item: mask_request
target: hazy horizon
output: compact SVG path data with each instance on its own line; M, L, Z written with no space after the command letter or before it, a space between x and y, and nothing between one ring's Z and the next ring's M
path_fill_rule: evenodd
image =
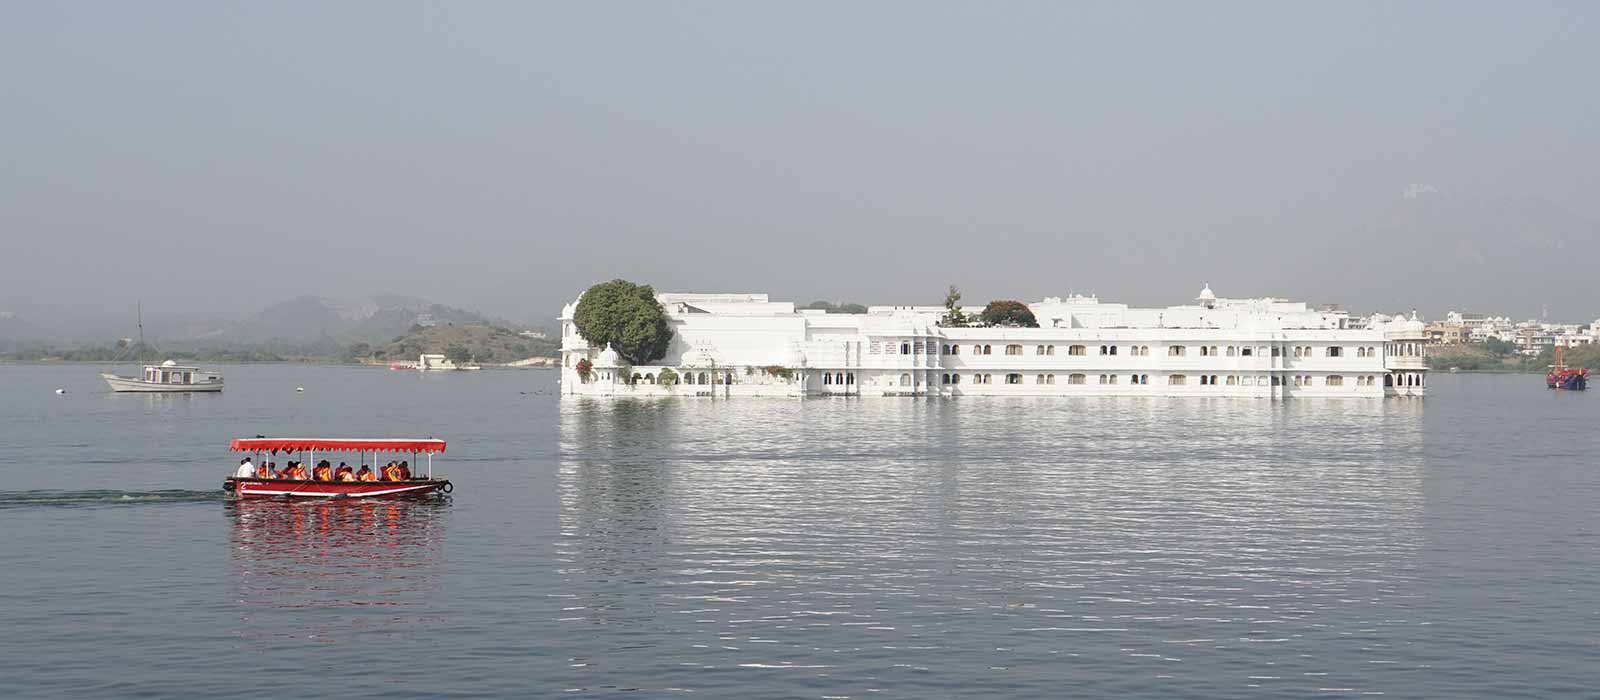
M1599 6L1581 3L927 5L922 3L691 6L375 3L238 5L158 2L134 4L19 4L4 10L0 49L8 100L0 118L8 167L0 170L0 224L8 249L0 273L0 308L31 319L117 317L138 298L150 312L236 318L301 294L350 299L388 291L523 322L545 323L591 282L621 277L669 291L765 292L780 300L936 304L951 283L974 301L1087 293L1136 305L1182 304L1207 282L1223 297L1279 296L1362 311L1461 310L1586 322L1600 315L1591 248L1599 239L1600 96L1590 88Z

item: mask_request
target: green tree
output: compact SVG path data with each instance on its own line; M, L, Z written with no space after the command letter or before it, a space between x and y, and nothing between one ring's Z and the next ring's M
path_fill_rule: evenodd
M470 350L465 347L458 345L451 345L444 353L446 357L449 361L458 365L465 364L471 361L472 357Z
M968 325L970 321L960 307L962 295L958 288L951 284L943 303L946 312L940 321L940 325L948 327L959 327Z
M680 379L678 374L672 368L663 368L659 373L657 377L657 384L664 386L672 386L678 384Z
M986 324L996 326L1038 327L1037 320L1029 308L1023 302L1012 300L993 300L986 307L980 315L980 319Z
M1504 357L1516 353L1517 349L1514 343L1496 338L1489 338L1484 342L1485 350L1498 357Z
M593 285L582 295L574 314L574 323L580 335L594 347L614 347L621 356L634 364L648 364L665 356L673 334L664 309L656 299L652 287L619 279Z

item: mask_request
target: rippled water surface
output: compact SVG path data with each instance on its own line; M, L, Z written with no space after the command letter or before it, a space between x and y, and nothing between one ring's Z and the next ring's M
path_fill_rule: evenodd
M1557 394L1531 376L1433 376L1428 400L966 399L588 401L556 397L553 373L533 370L421 376L373 369L287 365L226 367L228 391L213 397L110 396L90 366L0 366L0 693L20 697L605 697L874 698L897 697L1595 697L1600 678L1600 526L1597 517L1600 394ZM225 451L229 437L258 435L439 436L450 442L435 468L458 485L450 499L327 503L225 502L218 487L238 458Z

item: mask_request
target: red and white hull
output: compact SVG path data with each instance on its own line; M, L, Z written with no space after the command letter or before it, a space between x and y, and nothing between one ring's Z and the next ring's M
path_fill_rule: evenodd
M436 492L449 493L452 489L449 481L440 479L429 480L423 479L405 481L339 482L246 478L229 478L223 488L239 498L366 498L420 495Z

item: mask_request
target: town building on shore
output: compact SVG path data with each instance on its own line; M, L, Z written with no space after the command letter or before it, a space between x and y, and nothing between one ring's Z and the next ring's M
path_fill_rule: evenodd
M1272 298L1219 299L1207 285L1191 304L1140 309L1087 296L1051 297L1028 305L1040 327L942 326L943 306L874 306L862 315L796 309L793 303L771 301L766 294L657 294L675 334L665 357L654 364L628 367L614 349L590 347L573 324L576 301L562 309L561 393L592 396L872 396L1220 396L1266 398L1423 396L1426 387L1425 326L1414 315L1353 319L1343 311ZM576 369L583 359L591 366L586 375ZM963 310L975 318L980 306ZM663 372L677 383L662 383Z

